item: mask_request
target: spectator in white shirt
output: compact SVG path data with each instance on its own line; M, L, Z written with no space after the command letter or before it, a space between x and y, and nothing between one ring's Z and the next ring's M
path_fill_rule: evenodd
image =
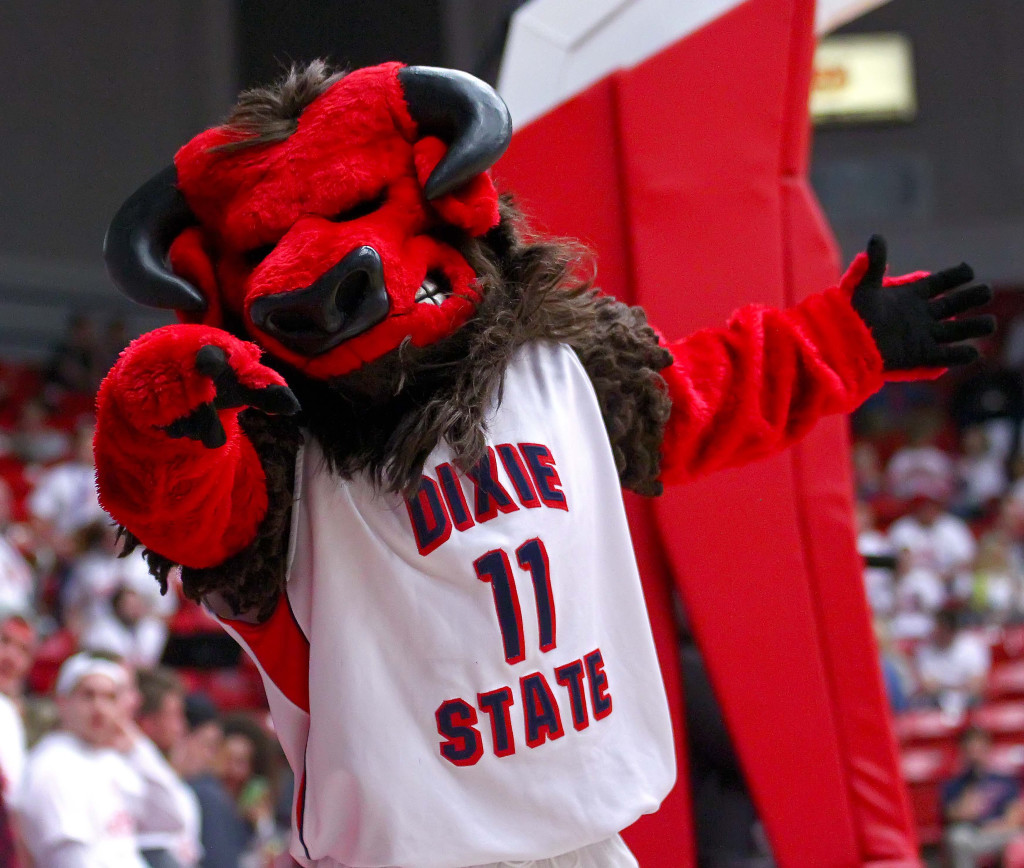
M872 562L891 558L895 553L885 533L877 529L873 510L869 504L859 499L856 504L857 542L858 552L866 561L863 571L865 589L869 604L876 615L886 616L892 613L895 603L893 576L893 568L886 566L880 566Z
M895 613L890 619L888 624L890 637L895 641L909 640L915 641L924 639L931 635L935 622L933 613L925 608L923 603L917 594L908 594L898 600Z
M71 446L71 439L65 432L51 426L48 418L49 412L44 401L39 398L34 398L27 401L22 407L15 426L8 439L8 447L23 464L46 464L65 458Z
M894 587L895 607L897 611L921 610L931 616L945 606L950 596L947 584L933 567L921 565L921 559L916 557L911 550L904 548L897 553L894 575ZM930 626L926 634L932 633Z
M954 467L951 456L934 445L933 438L922 422L910 433L910 443L894 452L886 466L886 484L890 494L900 500L908 500L917 496L925 495L941 499L948 498L952 492Z
M121 588L128 588L142 599L146 617L152 616L162 623L177 609L177 595L171 592L161 596L159 585L149 572L140 549L125 557L118 557L117 529L107 520L92 523L80 529L76 535L78 548L81 552L70 568L61 601L65 623L78 635L83 646L101 648L131 659L132 663L146 667L156 663L163 646L164 627L155 627L147 621L142 633L158 645L156 650L147 648L141 657L134 652L134 643L113 606L114 594Z
M9 485L0 478L0 609L30 610L33 606L35 595L35 574L28 562L19 550L11 525L11 517L13 497Z
M11 806L20 787L24 770L26 753L26 743L24 726L17 705L9 698L0 694L0 790L6 805Z
M917 673L923 699L951 712L959 712L980 700L991 663L990 649L982 640L973 634L958 630L958 620L955 612L947 609L936 614L935 626L931 639L917 648L916 656Z
M961 435L962 456L957 459L955 465L955 493L951 509L959 516L969 519L974 519L983 516L992 503L1002 497L1009 485L1005 456L990 447L984 428L979 425L966 428Z
M25 842L37 865L60 868L145 868L139 851L137 835L146 831L181 833L186 823L174 790L175 775L153 745L141 734L128 717L127 693L133 690L127 669L119 663L79 652L62 665L55 687L62 730L45 736L31 752L17 803Z
M95 482L95 469L92 454L93 425L83 425L76 431L74 455L71 459L54 466L43 473L28 498L26 505L40 538L51 547L59 559L65 560L74 554L74 534L80 529L96 521L109 521L99 504Z
M108 602L109 616L96 619L79 635L79 644L81 648L96 652L104 652L119 656L132 667L151 668L159 662L166 644L168 633L166 622L160 617L154 614L150 600L125 583L116 589Z
M962 520L945 511L941 501L927 496L919 496L912 501L912 512L894 521L888 532L889 542L899 552L907 552L910 559L909 566L933 571L946 586L951 595L963 599L969 597L971 589L970 569L976 553L976 542L968 525Z

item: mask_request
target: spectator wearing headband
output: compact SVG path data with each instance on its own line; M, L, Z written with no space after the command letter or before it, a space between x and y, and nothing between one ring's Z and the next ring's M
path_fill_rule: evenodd
M18 802L24 840L36 864L50 868L98 868L102 866L137 868L148 865L139 853L137 834L144 832L181 833L187 825L174 789L174 774L153 745L139 733L127 713L131 704L126 698L134 689L128 670L121 663L81 652L68 659L60 669L55 688L61 730L45 736L30 754Z

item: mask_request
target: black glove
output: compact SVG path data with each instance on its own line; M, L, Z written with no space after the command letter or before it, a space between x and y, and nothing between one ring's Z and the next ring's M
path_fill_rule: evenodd
M202 442L208 448L218 448L226 443L226 434L218 416L217 410L244 407L252 407L268 414L281 415L293 415L299 411L300 406L293 393L285 386L273 385L257 389L241 384L223 349L213 345L205 345L196 354L196 370L212 379L216 388L216 395L213 402L202 404L186 416L177 420L164 429L173 438L185 437Z
M905 284L882 286L886 262L886 244L881 236L873 235L867 243L868 267L851 298L852 306L868 326L882 357L885 371L940 368L969 364L980 356L976 347L957 343L968 339L992 335L996 326L996 318L990 315L974 316L957 320L951 318L985 304L992 299L992 288L985 283L959 288L973 280L973 270L965 263Z

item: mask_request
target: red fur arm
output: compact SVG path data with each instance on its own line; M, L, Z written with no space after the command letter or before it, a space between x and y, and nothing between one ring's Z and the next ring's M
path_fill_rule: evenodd
M260 349L220 330L200 325L175 325L142 336L128 347L101 385L97 403L97 428L94 445L100 501L111 516L135 535L148 548L181 565L198 568L215 566L251 543L268 507L263 469L254 448L242 432L237 417L242 407L217 410L228 441L216 449L186 437L173 438L163 429L216 398L214 381L196 371L196 353L206 344L222 348L239 381L252 389L284 384L282 378L259 363Z
M850 412L883 385L883 363L869 330L848 302L854 281L852 267L840 286L809 297L795 307L783 310L752 306L739 309L726 328L702 330L677 343L667 344L675 362L661 372L674 405L663 435L661 481L677 483L719 469L740 465L782 450L803 436L819 418L828 414Z

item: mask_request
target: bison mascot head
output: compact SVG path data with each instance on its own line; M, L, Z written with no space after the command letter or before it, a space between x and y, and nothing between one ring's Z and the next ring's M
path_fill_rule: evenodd
M509 197L498 197L487 171L509 144L512 123L505 105L488 85L463 72L389 63L344 74L317 60L268 87L244 92L225 123L201 133L178 150L173 165L145 184L123 205L111 224L104 249L109 271L120 289L142 304L172 309L186 322L215 326L259 344L268 363L282 374L303 408L296 422L319 440L334 469L345 474L367 469L380 486L395 491L415 490L424 458L442 438L467 467L482 455L484 417L513 351L530 339L551 339L570 343L588 366L603 404L610 402L631 433L637 415L652 418L639 442L613 442L625 485L642 490L657 486L657 441L668 407L656 372L670 360L638 312L613 303L589 289L589 262L573 245L531 238Z

